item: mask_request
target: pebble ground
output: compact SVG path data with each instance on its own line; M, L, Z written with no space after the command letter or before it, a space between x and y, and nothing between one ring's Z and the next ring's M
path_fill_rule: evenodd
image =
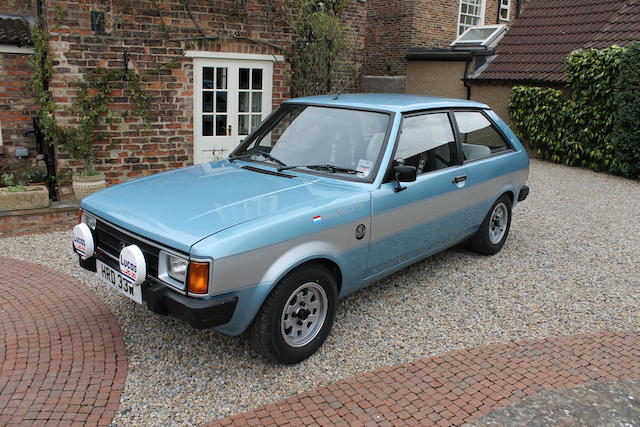
M70 251L70 232L62 232L0 239L0 254L45 265L80 279L102 298L122 326L130 368L114 422L119 425L189 425L237 413L356 374L462 348L521 340L602 331L639 331L640 247L640 183L585 170L536 161L532 162L529 198L515 209L510 237L502 251L493 257L482 257L456 247L411 267L341 301L332 334L318 353L303 363L287 367L267 364L253 353L246 338L225 336L212 331L197 331L171 318L157 315L107 289L92 274L80 269Z

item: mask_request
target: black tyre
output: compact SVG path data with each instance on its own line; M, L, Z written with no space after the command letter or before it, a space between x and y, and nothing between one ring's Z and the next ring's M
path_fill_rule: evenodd
M511 222L512 204L511 200L508 195L504 194L493 204L477 233L469 239L469 248L480 254L487 255L492 255L500 251L504 244L508 236Z
M332 274L320 264L313 263L304 266L290 273L281 280L266 299L253 322L250 332L250 340L255 350L268 360L286 364L294 364L300 362L315 353L330 333L335 317L337 297L337 284Z

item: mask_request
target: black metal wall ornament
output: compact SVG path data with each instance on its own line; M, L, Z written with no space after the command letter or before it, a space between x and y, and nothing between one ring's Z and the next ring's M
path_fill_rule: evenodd
M124 48L123 53L123 69L126 73L128 70L128 66L130 58L130 52L128 48Z
M91 11L90 19L91 21L91 30L99 34L103 34L105 31L105 16L104 12L98 11Z

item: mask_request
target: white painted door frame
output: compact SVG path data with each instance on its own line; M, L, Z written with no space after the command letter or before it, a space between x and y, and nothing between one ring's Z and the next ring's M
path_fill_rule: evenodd
M272 108L273 72L273 62L282 58L277 56L212 52L187 52L187 56L193 57L193 118L194 140L194 163L197 164L223 158L245 137L247 132L270 113ZM226 97L226 110L218 111L219 106L224 106L224 97Z

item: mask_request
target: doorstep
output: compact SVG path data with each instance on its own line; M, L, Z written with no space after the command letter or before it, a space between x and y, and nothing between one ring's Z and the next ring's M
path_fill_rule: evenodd
M37 209L8 211L0 212L0 237L5 237L11 235L31 233L39 233L66 229L70 229L77 221L77 212L80 204L76 201L58 201L51 203L50 207Z

